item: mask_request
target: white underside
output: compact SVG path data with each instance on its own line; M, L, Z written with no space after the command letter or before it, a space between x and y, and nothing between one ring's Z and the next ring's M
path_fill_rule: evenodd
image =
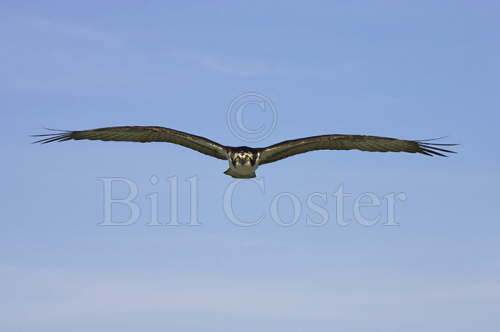
M253 178L256 176L255 171L257 168L257 164L256 166L246 165L240 165L236 167L234 167L230 162L230 166L229 169L224 172L226 174L236 178Z

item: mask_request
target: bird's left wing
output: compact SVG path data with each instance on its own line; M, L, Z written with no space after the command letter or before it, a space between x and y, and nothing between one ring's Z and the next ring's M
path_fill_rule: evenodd
M91 140L112 141L149 142L165 142L178 144L216 158L226 160L227 158L226 147L220 144L203 137L167 128L155 126L120 126L116 127L110 127L78 131L58 131L57 133L37 135L33 135L33 137L45 137L33 143L43 143L58 142L70 140Z
M444 153L454 153L454 151L444 149L443 146L453 146L457 144L443 144L431 143L425 140L420 141L404 140L394 138L362 135L345 135L337 134L335 135L326 135L309 137L281 142L261 149L261 155L260 164L265 164L280 160L298 154L318 150L347 150L356 149L364 151L391 152L400 152L419 153L431 156L435 155L446 156Z

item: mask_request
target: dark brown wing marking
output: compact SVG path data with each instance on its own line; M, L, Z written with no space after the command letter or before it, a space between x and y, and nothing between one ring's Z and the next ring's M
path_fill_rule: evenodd
M264 164L273 162L295 155L311 151L320 150L346 150L357 149L363 151L386 152L398 152L419 153L431 156L436 155L446 157L445 153L456 153L453 151L444 149L445 146L454 146L457 144L447 144L429 143L430 140L423 140L417 141L375 136L357 135L328 135L316 136L285 141L261 149L261 157L260 164Z
M60 142L70 140L92 140L111 141L148 142L165 142L178 144L216 158L226 160L227 156L226 152L227 148L222 145L203 137L167 128L155 126L120 126L78 131L66 131L58 130L57 133L37 135L31 135L34 137L45 137L33 143L43 143Z

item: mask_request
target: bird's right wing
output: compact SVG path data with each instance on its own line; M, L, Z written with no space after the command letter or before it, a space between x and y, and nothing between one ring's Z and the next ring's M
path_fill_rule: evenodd
M56 133L37 135L33 135L33 137L45 137L33 143L43 143L58 142L70 140L92 140L111 141L148 142L165 142L178 144L216 158L226 160L227 158L227 147L203 137L167 128L155 126L120 126L118 127L110 127L78 131L59 131Z

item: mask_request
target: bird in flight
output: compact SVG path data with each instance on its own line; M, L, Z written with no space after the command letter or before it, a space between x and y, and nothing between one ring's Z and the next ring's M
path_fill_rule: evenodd
M432 140L407 140L385 137L361 135L349 135L339 134L315 136L284 141L273 145L261 148L253 148L245 146L234 147L222 145L203 137L172 129L156 126L120 126L78 131L69 131L59 130L55 133L36 135L31 136L41 138L33 143L46 143L73 140L127 141L132 142L165 142L177 144L216 158L229 161L229 167L224 173L234 178L254 178L257 167L264 164L272 163L291 156L315 150L350 150L355 149L363 151L380 152L399 152L418 153L430 156L436 155L446 157L446 153L456 153L443 147L456 146L456 144L445 144L431 143Z

